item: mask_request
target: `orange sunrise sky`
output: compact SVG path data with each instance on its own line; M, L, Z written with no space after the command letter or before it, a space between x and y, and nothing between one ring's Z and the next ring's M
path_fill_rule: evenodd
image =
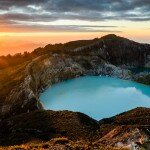
M33 1L25 0L0 0L0 55L13 54L26 51L31 51L38 47L42 47L50 43L62 43L74 40L87 39L91 39L102 36L108 34L114 34L125 37L138 42L146 43L150 43L150 1L148 0L94 0L31 0Z

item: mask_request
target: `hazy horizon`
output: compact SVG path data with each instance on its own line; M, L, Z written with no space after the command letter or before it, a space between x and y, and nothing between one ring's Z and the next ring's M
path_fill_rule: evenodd
M5 56L9 54L14 55L17 53L24 53L25 51L30 52L31 52L35 49L39 47L44 47L48 44L67 43L65 42L67 42L79 40L88 40L96 38L100 38L100 37L113 33L110 33L106 34L102 34L102 36L95 36L94 34L86 37L86 35L83 35L81 38L77 36L72 36L70 39L68 35L68 39L65 39L61 36L51 37L51 39L48 38L50 37L42 37L42 42L39 41L41 41L41 37L35 37L37 38L36 41L32 40L33 41L25 40L25 41L20 38L18 41L17 37L14 41L13 37L6 36L7 40L0 39L0 42L4 43L0 45L0 49L3 50L0 52L0 56ZM143 40L137 39L133 37L129 38L129 39L134 41L136 42L150 44L149 40ZM9 48L8 44L12 45ZM122 36L117 34L116 34L118 36ZM57 40L55 39L58 38ZM27 39L29 39L28 37ZM37 40L38 39L40 40ZM18 44L15 44L16 43Z
M14 0L0 0L0 56L10 54L21 53L25 51L32 51L38 47L42 47L48 44L60 43L64 43L70 41L78 40L91 39L105 35L110 34L114 34L142 43L150 43L150 0L105 0L107 1L99 0L36 0L30 1L20 0L22 1Z

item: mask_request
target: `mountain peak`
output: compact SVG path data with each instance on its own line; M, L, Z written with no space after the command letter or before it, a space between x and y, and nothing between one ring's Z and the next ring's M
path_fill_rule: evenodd
M109 34L102 37L103 38L112 38L110 39L118 37L117 35L113 34Z

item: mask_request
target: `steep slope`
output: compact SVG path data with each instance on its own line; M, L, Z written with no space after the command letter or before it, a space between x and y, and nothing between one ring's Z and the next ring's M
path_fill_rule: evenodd
M146 44L142 44L129 40L125 38L119 37L115 35L108 35L103 37L102 38L102 39L106 48L107 53L108 51L109 56L108 61L113 64L118 66L122 65L126 66L125 65L129 67L129 66L133 67L133 66L137 67L144 66L150 67L149 64L150 58L150 45Z
M86 115L77 112L63 111L37 111L23 114L6 119L0 122L0 146L8 145L32 143L36 142L37 143L44 143L48 141L54 140L56 138L60 138L60 144L67 145L69 143L77 146L82 145L86 145L93 149L100 149L100 147L112 146L113 147L120 147L124 148L136 145L136 142L143 143L148 142L150 137L150 109L146 108L138 108L113 117L108 120L101 120L99 123ZM128 119L131 115L132 121L128 121ZM73 144L68 141L76 142ZM134 123L134 119L136 120Z
M105 75L112 76L125 79L134 79L131 73L128 69L132 67L143 67L148 66L149 62L150 50L150 45L142 44L137 43L124 38L113 35L108 35L98 39L83 41L76 41L64 44L48 45L44 48L41 48L34 51L34 55L38 56L28 63L21 73L21 80L18 80L13 84L17 86L10 86L12 80L8 81L6 78L3 82L7 81L7 85L5 88L12 87L12 89L6 90L7 92L3 94L0 93L0 115L4 118L14 115L35 110L43 108L38 98L40 93L47 87L53 84L69 78L74 78L79 76L90 75ZM0 91L5 87L0 85ZM3 70L1 72L3 75ZM14 74L15 77L15 71Z
M111 118L105 119L99 121L100 127L102 133L102 137L97 143L106 145L121 146L126 146L131 144L134 142L139 142L144 143L145 141L149 141L150 135L150 109L148 108L137 108L132 110L118 115Z
M75 141L79 140L86 141L93 141L96 136L95 132L96 133L98 129L99 131L99 126L98 122L84 114L80 113L76 113L68 111L37 111L25 114L24 114L7 119L1 122L0 123L0 145L18 144L34 140L38 140L47 141L53 138L61 137L65 137L71 140Z

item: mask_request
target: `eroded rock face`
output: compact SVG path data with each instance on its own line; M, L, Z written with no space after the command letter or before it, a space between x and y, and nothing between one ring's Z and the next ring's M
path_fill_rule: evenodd
M14 115L39 109L43 109L42 105L38 98L40 93L46 88L58 82L68 79L86 75L105 75L112 76L125 79L132 79L131 72L127 69L133 67L145 66L149 63L150 49L149 45L140 44L123 38L118 37L114 35L108 35L100 39L89 45L81 47L75 49L65 50L58 51L54 53L48 53L38 57L31 62L27 65L24 77L24 81L22 82L10 92L10 94L6 96L6 98L1 108L0 109L1 115L6 116Z
M149 127L150 121L150 109L148 108L137 108L132 110L131 110L118 115L111 118L100 120L99 125L100 123L100 129L103 134L101 138L94 143L100 145L102 145L101 144L114 146L116 147L123 148L129 148L133 150L138 150L135 148L143 147L149 143L150 135L150 125Z
M89 75L104 75L113 76L126 79L130 79L131 77L128 70L124 70L100 59L99 57L90 57L84 56L75 58L66 56L57 56L53 55L55 56L42 56L37 59L32 61L28 66L26 69L26 76L23 83L20 84L20 86L12 90L10 94L7 97L1 111L3 115L9 113L14 115L23 112L27 112L38 109L42 109L43 108L38 98L40 93L41 92L47 87L51 86L55 83L62 81L66 79L75 78L80 76Z

